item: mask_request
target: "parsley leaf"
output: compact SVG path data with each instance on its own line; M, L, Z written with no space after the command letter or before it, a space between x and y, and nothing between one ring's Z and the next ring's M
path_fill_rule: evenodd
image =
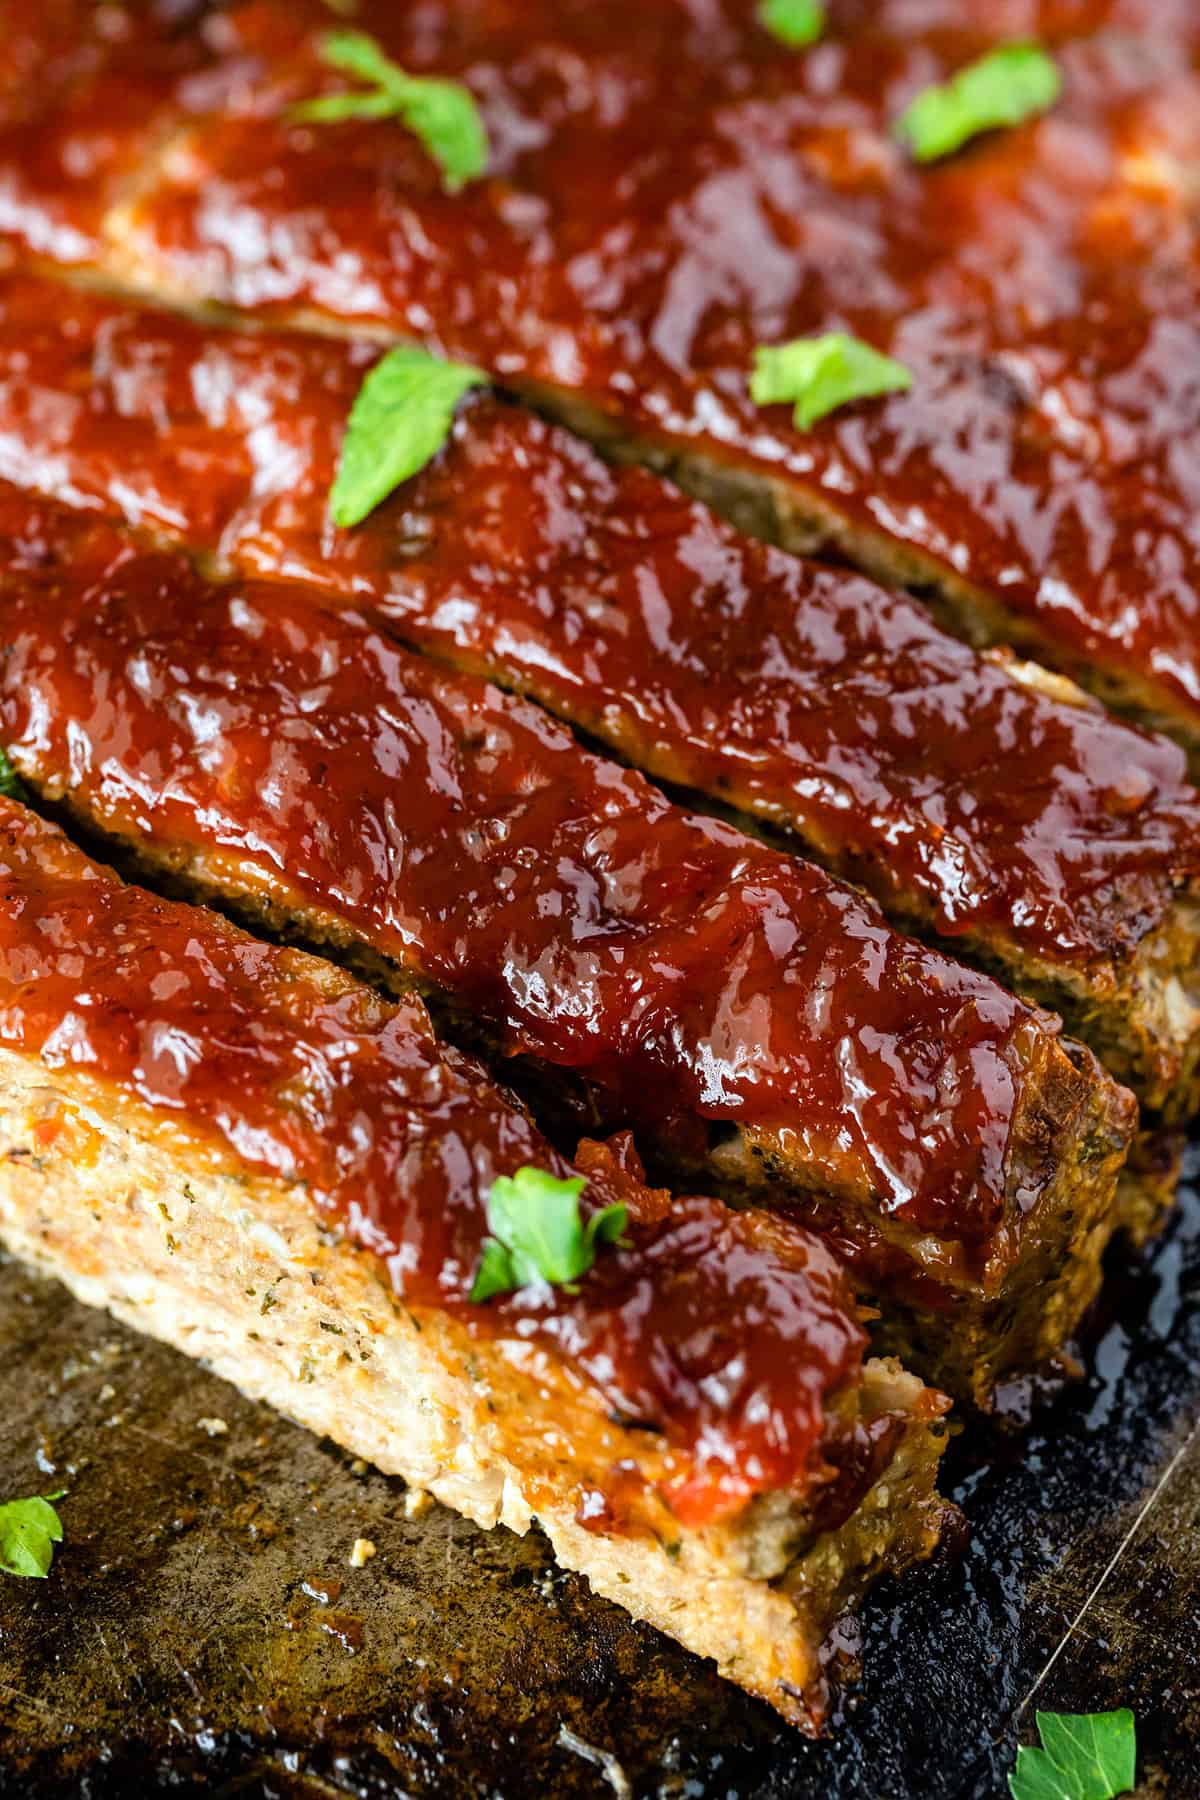
M803 48L815 43L821 36L825 26L825 6L818 0L762 0L757 16L760 24L780 42L792 48Z
M13 765L6 750L0 745L0 795L23 802L27 800L27 791L23 782Z
M1092 1715L1037 1713L1036 1720L1043 1748L1020 1747L1009 1785L1013 1800L1111 1800L1130 1791L1135 1785L1136 1743L1133 1713L1126 1708L1107 1713Z
M998 47L958 72L953 79L920 92L896 123L895 132L918 162L932 161L950 154L975 135L990 129L1016 125L1052 107L1061 92L1061 78L1053 58L1034 43L1012 43Z
M486 131L474 97L461 82L409 74L390 60L371 36L358 31L344 30L326 34L320 46L322 57L335 68L368 84L365 91L324 95L293 107L291 117L300 123L332 123L352 119L381 119L398 116L417 137L441 170L444 189L452 194L484 172L490 151Z
M512 1291L520 1285L515 1274L510 1251L494 1238L484 1239L479 1262L469 1297L472 1303L482 1303L501 1293Z
M0 1571L20 1577L45 1578L52 1562L54 1544L62 1541L64 1530L52 1502L62 1498L64 1489L51 1495L16 1500L0 1505Z
M388 352L368 373L353 404L330 497L330 513L336 526L357 526L392 490L425 467L449 436L456 405L468 388L488 382L488 377L476 368L445 361L417 347L401 347Z
M755 352L755 366L750 382L751 396L758 405L794 401L794 423L804 431L830 412L852 401L912 388L912 375L903 365L848 334L835 332L812 338L798 339L777 347L759 347Z
M618 1242L626 1226L627 1208L615 1202L582 1221L578 1202L587 1182L581 1177L561 1179L527 1165L512 1177L500 1176L494 1181L488 1203L488 1222L493 1235L485 1241L469 1299L479 1303L500 1293L540 1283L568 1285L592 1269L598 1244Z

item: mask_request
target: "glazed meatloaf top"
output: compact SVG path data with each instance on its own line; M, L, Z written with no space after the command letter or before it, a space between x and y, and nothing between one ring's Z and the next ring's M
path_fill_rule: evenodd
M1197 19L1186 5L1124 0L975 7L833 2L823 39L802 52L776 40L748 4L652 0L634 9L543 3L402 9L367 0L353 21L402 67L464 80L481 104L491 146L484 176L448 191L434 162L403 122L372 117L316 125L295 118L298 102L354 85L322 56L330 15L318 0L268 0L178 14L167 6L121 16L76 0L38 7L17 5L0 161L0 223L14 241L53 260L100 266L148 291L419 338L486 367L602 433L687 453L766 483L778 500L780 530L829 532L863 562L935 587L973 632L1014 632L1193 742L1200 722L1195 515L1196 217L1189 199L1197 149ZM1013 35L1040 35L1054 59L1062 92L1052 110L937 161L917 162L894 128L914 98ZM848 330L910 371L910 388L797 430L783 405L756 406L748 386L756 349L833 329Z

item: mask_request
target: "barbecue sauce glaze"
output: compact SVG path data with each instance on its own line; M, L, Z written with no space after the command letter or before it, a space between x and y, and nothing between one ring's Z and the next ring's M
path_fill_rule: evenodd
M1200 810L1178 747L1116 723L1099 708L1032 693L1004 669L941 632L916 602L742 538L653 474L613 469L561 430L486 396L465 404L447 450L356 530L330 526L326 501L352 397L376 351L302 336L221 331L18 277L0 284L0 474L86 507L113 512L256 577L315 587L323 602L362 607L396 634L461 666L517 686L650 773L802 830L827 860L905 918L1091 979L1101 996L1200 870Z

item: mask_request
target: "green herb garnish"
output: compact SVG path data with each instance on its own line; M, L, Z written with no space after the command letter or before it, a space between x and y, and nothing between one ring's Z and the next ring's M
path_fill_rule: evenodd
M560 1179L528 1165L511 1177L498 1177L493 1184L488 1204L488 1223L492 1236L485 1240L469 1299L482 1303L497 1294L540 1283L566 1285L578 1280L593 1267L597 1244L619 1241L627 1222L627 1208L616 1202L582 1220L578 1202L587 1182L582 1178Z
M338 527L356 526L396 487L421 470L444 444L450 432L457 403L469 388L489 381L481 370L444 360L414 346L392 349L368 372L352 407L330 498L330 515Z
M27 791L21 778L14 767L6 750L0 746L0 795L19 801L26 801Z
M326 34L319 48L326 63L368 84L363 91L320 96L293 107L290 117L302 123L332 123L348 120L400 118L419 139L439 167L445 189L452 194L485 171L489 152L487 134L474 97L462 83L440 78L410 75L389 59L373 38L359 31L345 30Z
M759 347L755 353L755 366L750 382L751 397L760 405L794 401L794 423L804 431L825 415L850 402L912 388L912 375L903 365L848 334L835 332L812 338L800 339L775 347Z
M825 26L825 6L818 0L762 0L757 15L760 24L778 40L791 48L803 48L815 43L821 36Z
M1095 1715L1037 1713L1036 1721L1043 1748L1020 1747L1009 1785L1014 1800L1115 1800L1135 1786L1136 1744L1134 1716L1127 1708Z
M16 1500L0 1505L0 1571L20 1577L45 1578L51 1565L54 1545L62 1540L64 1531L52 1501L63 1498L64 1489L53 1494Z
M1012 43L997 48L961 70L945 84L932 86L917 96L897 122L895 131L917 161L924 162L947 156L980 132L1021 123L1053 106L1061 91L1061 77L1053 59L1035 43Z

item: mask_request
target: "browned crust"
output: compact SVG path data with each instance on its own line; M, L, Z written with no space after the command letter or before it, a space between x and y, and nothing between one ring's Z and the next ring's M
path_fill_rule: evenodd
M872 1336L878 1348L899 1356L934 1382L987 1411L998 1384L1050 1362L1066 1343L1101 1288L1104 1252L1121 1219L1158 1212L1164 1192L1161 1183L1145 1198L1140 1193L1141 1174L1118 1190L1132 1112L1131 1096L1097 1079L1094 1058L1083 1046L1040 1039L1010 1142L1011 1163L1006 1216L987 1266L973 1271L949 1241L890 1237L914 1261L917 1281L898 1273L885 1290L864 1295L879 1312ZM749 1158L730 1145L724 1152L726 1166L751 1192L767 1178L788 1185L788 1164L761 1142L751 1145ZM804 1213L809 1223L821 1224L819 1205ZM922 1286L919 1277L924 1268L933 1279Z
M1123 964L1109 960L1080 969L1040 959L1010 942L975 936L943 947L968 951L970 960L1003 980L1028 1000L1058 1013L1069 1031L1087 1044L1116 1079L1132 1088L1154 1120L1169 1124L1185 1120L1200 1107L1200 900L1192 891L1173 894L1159 923L1145 934Z
M1186 1134L1178 1129L1142 1129L1135 1138L1118 1182L1117 1209L1120 1228L1135 1247L1143 1247L1163 1229L1173 1208L1182 1171Z

